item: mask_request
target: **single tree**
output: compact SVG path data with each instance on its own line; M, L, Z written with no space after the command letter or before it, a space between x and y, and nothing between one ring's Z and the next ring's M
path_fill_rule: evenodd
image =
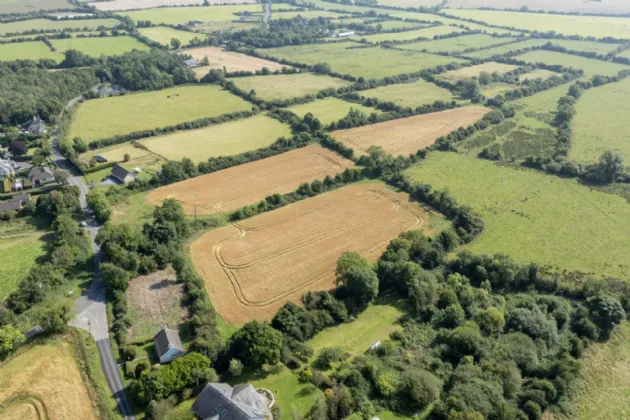
M180 40L176 38L172 38L170 42L171 48L175 50L178 50L181 46L181 42Z
M623 155L617 151L613 150L607 150L601 155L598 166L604 177L607 182L611 182L615 179L616 175L624 171L625 165Z

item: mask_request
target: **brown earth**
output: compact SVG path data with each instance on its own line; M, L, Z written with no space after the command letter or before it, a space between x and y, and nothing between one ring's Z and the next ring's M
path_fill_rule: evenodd
M219 314L229 323L239 325L254 319L269 320L286 301L298 302L302 294L310 290L327 290L333 287L336 262L343 251L355 251L375 262L390 241L402 232L427 226L431 211L411 202L406 194L392 192L380 183L368 183L349 186L305 200L224 228L208 232L191 245L191 257L197 269L204 279L210 298Z
M209 61L209 66L200 67L194 70L198 78L205 76L210 69L221 69L226 68L227 72L244 71L249 71L253 72L257 70L261 70L265 67L272 71L280 70L284 67L290 68L290 66L284 65L271 61L235 52L225 51L221 48L217 47L204 47L184 50L181 52L187 54L198 60L202 60L206 56Z
M88 4L99 10L104 11L118 11L157 8L155 7L177 6L202 5L205 0L115 0L111 1L93 2ZM241 4L256 3L256 0L209 0L210 5L237 4Z
M187 214L194 214L195 208L198 214L207 214L228 212L256 202L276 193L288 193L298 188L300 184L323 178L327 175L333 176L354 165L351 161L347 160L333 152L318 145L313 145L265 159L220 171L156 189L147 195L147 201L154 205L160 204L164 199L172 198L181 203Z
M354 128L353 129L336 131L332 133L333 137L360 152L366 152L372 146L381 146L385 151L395 155L406 155L415 153L419 150L434 143L440 137L448 134L460 127L465 127L477 121L491 110L483 107L464 107L444 111Z

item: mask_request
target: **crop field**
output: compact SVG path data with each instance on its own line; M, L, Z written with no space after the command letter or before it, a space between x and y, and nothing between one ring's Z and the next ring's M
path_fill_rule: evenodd
M91 5L102 11L120 11L129 10L150 9L168 6L182 6L201 5L206 1L202 0L112 0L114 1L98 2L92 2ZM255 0L208 0L209 5L242 4L251 3L255 3Z
M47 45L40 41L34 41L32 42L10 43L0 45L0 61L9 61L31 59L31 60L48 59L58 60L59 62L63 60L63 55L58 52L51 51Z
M79 137L88 140L100 139L132 132L168 126L205 117L214 117L224 114L251 109L251 104L215 85L191 86L193 85L135 94L90 100L86 101L79 106L73 118L69 133L69 138Z
M3 420L58 420L75 419L96 420L100 416L90 397L90 391L84 382L75 358L75 350L72 344L61 338L51 338L40 344L29 345L5 361L0 366L0 413Z
M158 8L146 10L130 11L121 12L120 14L131 18L135 21L144 20L149 20L154 24L167 24L171 25L184 24L192 20L196 20L208 22L227 21L232 21L238 19L235 13L246 11L253 13L262 13L262 5L258 4L248 4L246 5L237 5L202 7L188 7L166 8ZM290 5L283 5L283 8L290 8Z
M26 236L4 239L0 239L0 266L0 298L6 298L18 285L27 275L29 271L34 265L42 262L41 259L45 257L47 253L47 246L44 237L41 233L35 233Z
M322 90L332 88L337 89L348 86L352 83L345 80L324 75L318 75L310 73L299 73L297 74L288 74L261 76L238 77L231 79L240 89L247 91L255 90L257 96L265 100L277 100L288 99L308 95L315 94Z
M403 45L401 48L419 51L438 52L449 52L453 53L462 52L469 49L481 48L512 41L515 38L500 38L485 34L478 34L476 35L462 36L431 41L426 41Z
M468 53L464 53L463 55L469 58L474 58L485 59L510 52L539 46L546 44L550 40L532 39L527 39L527 40L506 45L484 50Z
M225 68L227 72L244 71L249 71L253 72L257 70L261 70L265 67L272 71L280 70L284 67L291 67L274 62L236 52L227 51L217 47L203 47L184 50L182 53L188 54L197 59L201 60L207 57L210 65L204 67L205 71L204 76L211 68L221 69Z
M375 47L365 47L355 48L359 44L346 42L318 44L267 49L258 51L271 57L309 64L328 63L335 72L342 74L349 74L356 77L375 78L381 78L406 73L417 72L424 69L429 69L455 62L463 62L463 60L452 57L409 51L405 51Z
M630 105L627 100L630 93L630 80L626 78L617 83L609 84L585 91L576 104L577 116L572 120L573 138L572 144L568 157L579 162L597 162L601 154L608 149L613 149L622 153L626 160L630 161L630 143L627 128L627 116L630 111Z
M71 9L75 7L66 0L0 0L0 10L4 13L27 13L39 10Z
M478 77L481 72L493 73L497 72L501 74L512 71L518 68L518 66L492 62L488 62L483 64L466 67L460 69L447 72L437 76L440 79L454 82L471 78Z
M577 35L599 38L612 37L622 39L630 39L630 20L621 17L559 15L539 14L501 11L461 10L449 9L448 14L454 16L482 21L492 25L512 27L519 29L542 32L554 31L564 35Z
M366 40L371 43L375 43L393 41L404 41L422 38L433 39L434 36L465 32L467 30L456 27L445 25L435 26L406 32L386 33L373 35L363 36L360 38Z
M501 253L512 257L522 263L534 262L560 270L578 271L627 279L629 266L627 256L630 251L630 225L626 222L630 216L630 207L624 199L615 195L595 191L579 184L574 180L547 175L536 171L498 166L495 163L454 153L437 152L429 154L427 159L409 169L407 174L420 182L431 185L437 189L447 188L459 203L470 206L481 215L485 223L485 231L466 247L473 252L490 254Z
M491 110L483 107L465 107L395 120L344 130L332 132L333 137L360 152L366 152L372 146L381 146L385 151L394 155L408 155L432 144L441 136L447 135L459 127L466 127L480 119Z
M411 83L396 84L378 87L378 88L361 91L357 92L362 96L369 98L377 98L382 101L392 102L400 106L409 107L417 107L426 104L431 104L437 101L449 102L454 99L452 93L448 90L426 81L421 78L416 81Z
M368 115L375 113L380 115L381 111L377 109L363 106L359 104L345 101L334 97L329 97L324 99L318 100L304 104L293 106L287 109L300 117L304 117L307 113L311 113L325 125L338 121L348 115L349 111L353 109Z
M195 130L177 132L172 134L144 140L140 142L151 151L169 160L180 160L185 157L191 158L195 162L204 161L211 157L235 155L268 146L276 141L279 137L292 135L289 126L264 115L258 115L249 118L223 123Z
M551 43L565 48L569 50L581 51L589 53L603 54L604 55L609 53L613 51L622 44L609 43L590 41L564 40L557 39L559 40L553 39L555 40L550 40Z
M65 29L78 29L95 30L100 27L111 28L119 25L120 21L113 19L99 19L77 20L61 20L61 21L45 19L33 19L23 21L4 23L0 24L0 35L20 33L31 30L46 31L61 31Z
M276 193L283 194L293 191L298 188L300 184L324 178L328 175L333 177L347 168L353 167L354 163L319 145L311 145L303 148L265 159L241 165L159 188L150 192L145 199L152 205L157 205L167 198L176 199L183 207L186 214L203 214L226 213L254 203Z
M560 76L558 73L551 71L543 69L539 69L523 74L518 77L521 82L527 80L535 80L539 78L545 80L549 78L555 76Z
M287 301L299 301L300 296L308 290L327 290L333 286L336 261L343 251L356 251L373 261L379 256L389 241L404 231L429 227L430 212L411 202L407 195L390 191L379 183L364 183L338 189L252 218L227 227L208 232L191 245L191 255L195 266L206 282L206 288L217 312L228 322L237 326L252 319L267 320Z
M129 36L118 36L120 37L91 38L54 39L50 41L58 52L64 52L70 49L78 50L92 57L97 58L103 55L105 56L120 55L134 50L145 51L149 51L149 47L146 45Z
M205 40L206 36L202 34L188 32L188 31L179 30L168 27L156 26L158 27L142 28L137 28L140 34L158 43L169 46L172 38L179 39L184 46L190 43L194 39Z
M613 76L618 74L622 70L630 70L630 66L627 66L611 62L607 62L594 59L590 59L574 55L544 50L539 50L535 51L531 51L521 55L515 56L514 59L520 60L532 63L543 63L549 65L561 65L565 67L571 67L583 70L585 76L590 78L595 75Z

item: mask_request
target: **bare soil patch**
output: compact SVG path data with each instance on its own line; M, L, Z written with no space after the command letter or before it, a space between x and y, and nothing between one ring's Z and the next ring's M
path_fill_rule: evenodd
M236 52L225 51L221 48L215 47L205 47L183 50L182 52L190 55L194 58L200 60L207 56L210 65L202 67L195 71L199 78L203 77L211 69L222 69L225 67L228 72L243 71L249 71L253 72L257 70L261 70L265 67L272 71L280 70L284 67L291 67L286 65Z
M89 3L89 5L93 6L102 11L117 11L143 9L148 9L160 7L177 6L202 5L205 0L115 0L113 1L106 1ZM245 4L256 3L256 0L208 0L211 5L236 4Z
M381 184L370 183L350 186L311 198L230 226L209 232L191 245L191 256L197 269L204 279L208 293L216 309L227 322L238 325L254 319L268 321L286 301L299 302L301 295L309 290L327 290L333 287L336 262L343 251L355 251L375 262L392 238L404 231L428 226L431 211L411 202L408 195L391 191Z
M347 160L333 152L315 144L300 149L269 158L227 169L156 189L147 195L147 201L155 206L168 198L173 198L180 202L187 214L194 214L195 208L198 214L207 214L228 212L256 202L276 193L288 193L298 188L300 184L323 178L327 175L333 176L354 165L351 161Z
M401 119L345 130L336 131L332 133L333 137L360 152L365 152L372 146L380 146L386 151L395 155L408 155L434 143L440 137L446 135L460 127L466 127L482 117L491 110L483 107L464 107L450 110Z

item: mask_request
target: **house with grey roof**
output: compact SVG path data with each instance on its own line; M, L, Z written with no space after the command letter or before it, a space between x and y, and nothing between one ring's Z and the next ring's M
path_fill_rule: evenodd
M25 130L30 134L41 134L45 133L46 129L46 126L43 120L38 116L34 116L32 120L28 122L25 126Z
M20 200L7 200L9 201L4 201L0 202L0 212L15 211L20 211L22 208L22 201Z
M111 178L120 183L125 185L132 181L136 179L136 175L132 172L119 165L117 165L112 168L111 174Z
M259 394L253 386L249 384L243 384L233 387L228 384L222 383L208 383L195 401L192 407L195 414L202 420L263 420L267 419L269 415L269 411L267 399L263 396Z
M29 203L30 201L30 195L28 194L16 194L11 197L11 201L20 201L23 205Z
M184 355L186 351L177 332L168 328L166 326L162 326L160 331L156 335L154 339L155 346L157 355L161 364L168 363L176 358Z
M50 167L46 166L40 167L32 167L28 174L28 178L34 186L39 186L55 182L54 172Z

